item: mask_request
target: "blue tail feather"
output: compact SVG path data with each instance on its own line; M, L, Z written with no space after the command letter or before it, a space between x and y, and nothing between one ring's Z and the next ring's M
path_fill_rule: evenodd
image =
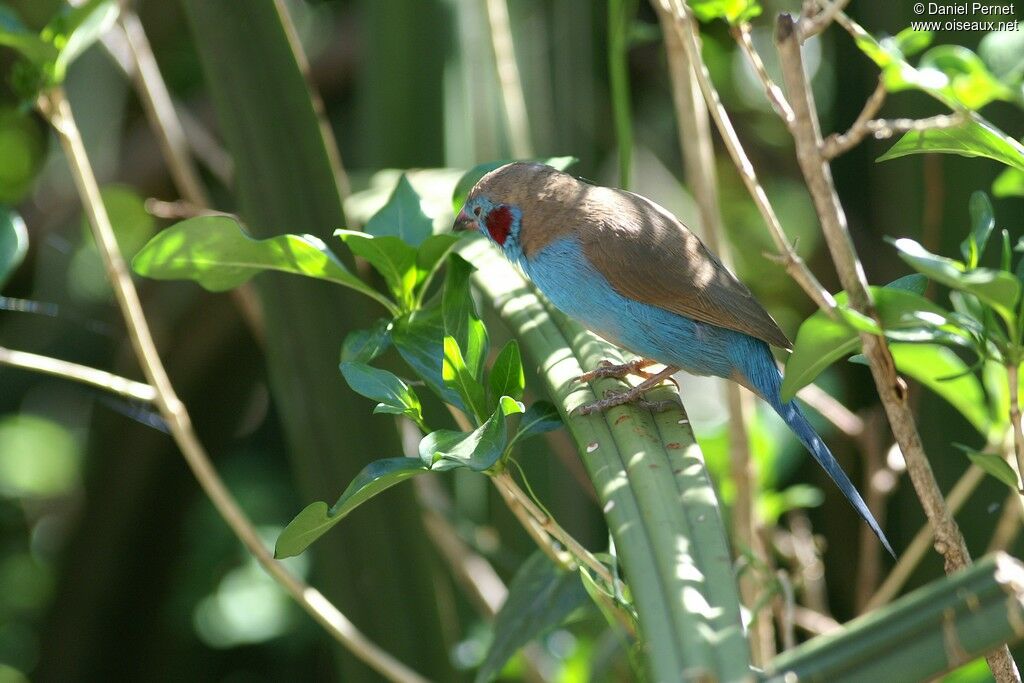
M862 497L794 400L783 404L780 397L781 376L765 344L763 354L756 354L753 368L746 368L744 373L754 388L775 410L813 456L847 498L861 517L869 526L889 553L895 558L896 556L884 533L871 513ZM752 359L748 354L747 359L748 365Z

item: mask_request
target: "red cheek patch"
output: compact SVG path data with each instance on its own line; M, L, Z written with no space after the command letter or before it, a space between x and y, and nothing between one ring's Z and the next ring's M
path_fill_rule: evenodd
M486 226L493 240L503 246L509 235L513 218L511 211L506 205L499 205L491 210L488 214L486 220Z

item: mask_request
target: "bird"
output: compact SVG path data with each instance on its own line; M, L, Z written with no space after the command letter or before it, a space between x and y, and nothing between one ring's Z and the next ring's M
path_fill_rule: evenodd
M577 379L586 383L600 377L643 376L645 380L626 391L605 397L578 409L584 414L643 399L643 394L680 370L691 374L726 378L747 388L773 408L839 488L889 553L896 557L889 542L861 496L794 399L784 403L780 395L782 376L770 347L792 350L792 343L754 296L678 218L656 203L630 191L595 185L541 163L512 162L487 173L472 187L453 227L454 231L477 230L522 271L556 308L603 338L635 354L637 360L621 365L604 364ZM644 369L657 363L666 369L652 374Z

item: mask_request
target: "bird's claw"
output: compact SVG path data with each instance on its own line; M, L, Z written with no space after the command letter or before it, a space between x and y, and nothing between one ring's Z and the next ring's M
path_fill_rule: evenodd
M601 378L611 378L622 379L630 375L637 375L647 379L652 378L652 374L642 369L655 363L654 361L643 359L637 359L624 364L616 365L606 360L601 361L598 367L577 377L576 381L582 383L588 383Z
M622 391L610 389L604 392L604 398L578 407L572 413L576 415L586 415L597 412L603 412L613 407L630 403L642 409L649 410L656 413L661 412L677 405L674 400L647 401L642 394L654 387L644 387L638 386Z

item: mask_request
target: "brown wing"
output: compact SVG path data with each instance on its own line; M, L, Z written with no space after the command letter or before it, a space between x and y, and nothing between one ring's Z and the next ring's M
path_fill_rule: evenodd
M588 258L620 294L707 323L745 333L778 347L790 349L792 344L775 322L749 291L705 246L698 237L667 211L653 202L633 193L606 188L590 188L585 209L581 214L588 223L577 230Z

